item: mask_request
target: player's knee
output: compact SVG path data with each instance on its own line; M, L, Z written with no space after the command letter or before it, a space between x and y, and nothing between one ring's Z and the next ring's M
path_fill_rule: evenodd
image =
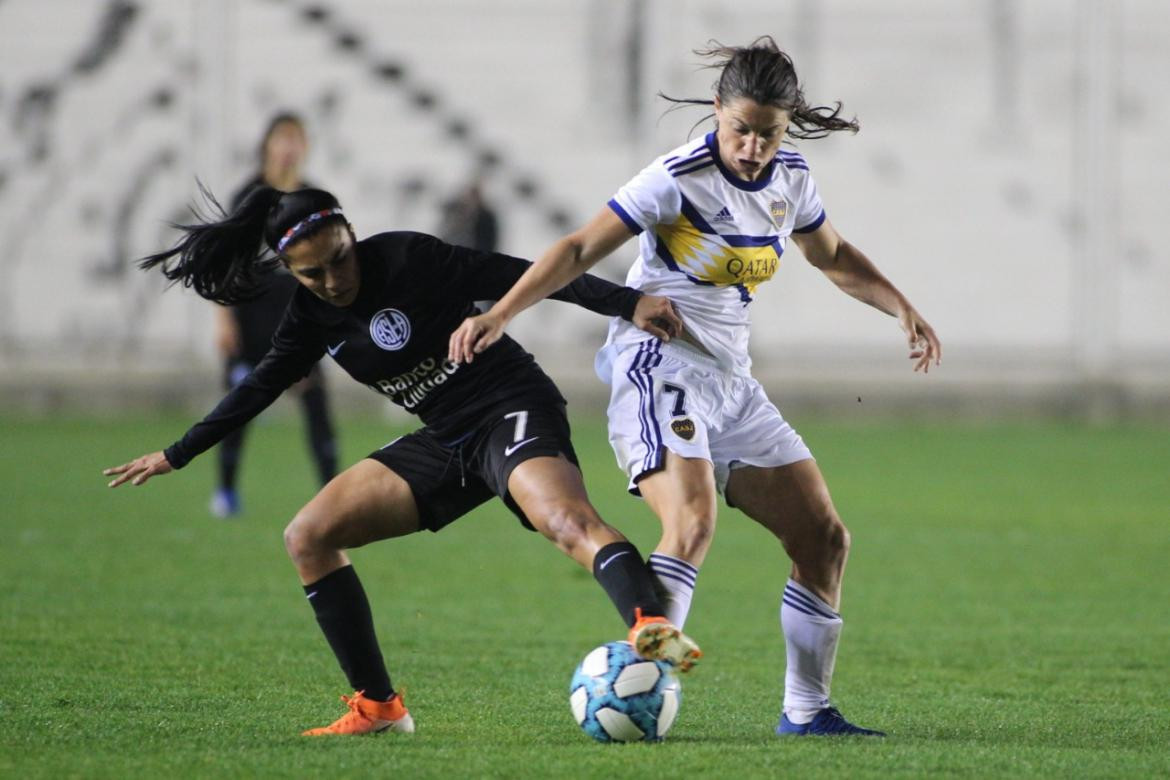
M298 512L286 527L284 531L284 542L287 553L294 562L305 559L320 551L324 545L325 536L313 513L306 508Z
M787 552L794 563L804 571L809 572L820 570L836 571L847 556L851 542L849 531L832 508L817 510L814 516L807 518L797 525L798 531L784 534L781 538Z
M847 556L851 542L851 537L847 528L833 510L829 509L823 513L818 524L820 532L817 536L817 550L821 559L832 561L837 561L843 559Z
M830 547L834 552L836 557L844 557L849 551L851 544L851 535L844 523L837 517L830 535Z
M546 536L565 552L571 554L574 549L585 542L589 537L592 526L601 522L590 508L572 504L558 504L548 509L542 518Z

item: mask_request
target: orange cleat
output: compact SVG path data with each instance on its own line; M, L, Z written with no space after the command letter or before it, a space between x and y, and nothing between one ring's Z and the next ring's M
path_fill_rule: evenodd
M395 694L388 702L380 702L366 698L363 691L358 691L351 697L342 695L341 699L347 706L349 711L329 726L312 729L302 732L305 736L374 734L386 731L405 733L413 733L415 728L413 719L402 702L401 694Z
M634 647L639 656L651 660L662 660L670 663L683 673L689 672L702 656L701 651L695 642L662 616L643 616L640 608L636 608L636 621L629 633L629 641Z

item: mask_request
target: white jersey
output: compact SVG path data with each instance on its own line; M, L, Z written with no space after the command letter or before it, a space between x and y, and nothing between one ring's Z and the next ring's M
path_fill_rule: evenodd
M792 150L781 150L757 181L743 181L725 167L718 154L714 132L702 140L690 142L655 160L619 190L607 204L640 239L640 255L626 277L627 286L672 299L684 322L687 332L707 350L725 371L746 376L750 371L749 342L749 308L757 287L775 274L788 237L793 232L813 232L826 219L822 204L805 159ZM614 318L598 363L598 373L609 382L609 372L604 367L623 346L646 340L646 334L622 319Z

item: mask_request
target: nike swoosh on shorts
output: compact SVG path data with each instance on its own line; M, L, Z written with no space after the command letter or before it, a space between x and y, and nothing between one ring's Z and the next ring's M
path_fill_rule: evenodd
M540 437L529 437L529 438L509 446L505 448L504 453L505 457L508 457L520 448L529 443L538 439Z

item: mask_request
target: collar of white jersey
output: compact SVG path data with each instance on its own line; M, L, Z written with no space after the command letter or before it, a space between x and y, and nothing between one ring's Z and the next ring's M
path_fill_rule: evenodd
M752 192L759 191L770 185L773 177L775 165L775 159L771 160L756 180L752 181L741 179L725 166L720 155L716 138L716 134L713 130L705 138L706 145L711 150L713 159L720 172L729 183L739 189Z

